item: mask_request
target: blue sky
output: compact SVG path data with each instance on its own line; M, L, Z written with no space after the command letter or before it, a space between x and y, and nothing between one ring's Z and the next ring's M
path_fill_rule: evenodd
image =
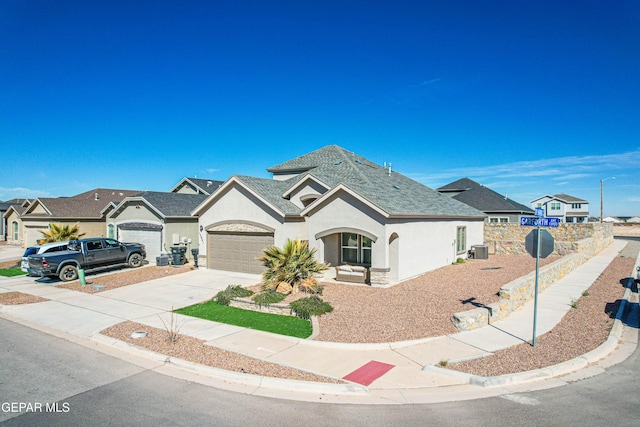
M434 188L466 176L524 204L544 194L566 193L590 201L592 215L599 216L599 180L615 176L604 183L605 215L640 215L640 30L640 3L636 1L374 1L94 1L64 1L3 0L0 5L0 199L68 196L99 187L167 191L185 176L223 180L236 173L269 178L266 168L329 144L336 144L378 163L392 162L395 170Z

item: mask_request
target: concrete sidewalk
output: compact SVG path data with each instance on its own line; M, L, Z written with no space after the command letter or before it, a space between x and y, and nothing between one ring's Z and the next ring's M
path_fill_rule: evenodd
M484 379L436 367L440 361L454 361L485 356L492 352L532 340L533 304L532 300L506 318L483 328L440 337L412 341L380 344L356 344L330 343L292 338L183 316L179 316L180 333L205 340L208 345L329 377L341 378L373 360L395 366L367 387L356 384L344 385L331 385L254 377L172 360L172 366L155 366L160 370L193 380L209 382L219 387L268 396L292 398L291 390L297 390L296 399L315 400L324 395L324 401L360 403L411 403L460 399L499 394L499 389L476 387L523 383L538 379L547 379L545 386L561 384L563 380L549 381L560 374L565 374L600 359L616 347L610 344L587 359L555 369L490 379ZM130 320L161 329L170 316L168 311L208 299L231 284L247 285L259 282L260 276L200 269L186 273L90 295L36 283L31 277L0 279L0 292L18 291L47 298L51 301L26 305L0 306L0 314L20 322L69 335L76 340L89 340L127 359L135 355L159 360L163 357L99 335L99 331L125 320ZM614 241L611 245L543 292L539 295L537 334L542 335L553 328L570 308L572 300L577 300L618 254L626 242ZM633 351L637 342L637 327L624 332L621 326L615 341L623 332L625 345L618 346L618 359ZM176 371L176 364L188 370Z
M17 260L21 259L26 249L16 245L12 245L4 244L0 246L0 262L10 261Z

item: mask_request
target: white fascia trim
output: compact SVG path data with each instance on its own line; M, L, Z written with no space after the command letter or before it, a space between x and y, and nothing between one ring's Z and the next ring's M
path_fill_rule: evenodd
M265 199L259 194L254 191L245 184L239 179L235 176L233 176L220 186L209 196L199 205L191 212L191 216L197 216L209 205L215 201L214 199L228 188L235 184L239 185L267 206L283 217L286 215Z
M290 196L290 194L298 188L302 186L309 181L313 181L322 186L328 191L331 187L311 174L307 172L303 178L302 178L295 184L286 191L281 197L286 198Z
M308 206L304 210L300 212L300 216L305 216L312 210L321 205L322 203L333 195L341 191L343 191L349 194L369 207L384 217L389 218L390 214L383 210L358 193L343 184L340 184L331 190L322 195Z
M49 209L47 208L45 204L40 201L40 199L35 199L28 207L22 215L29 215L33 210L33 209L36 205L37 204L41 205L44 209L50 216L53 215Z
M135 202L144 204L148 207L162 218L166 217L159 211L159 210L145 199L141 197L133 196L135 197L128 197L124 199L118 204L117 208L113 210L109 217L112 218L114 217L113 213L119 212L123 209L128 202Z
M556 198L555 197L551 195L545 194L547 195L542 196L531 201L530 203L534 203L539 200L546 198L548 198L552 200Z
M119 204L120 203L113 202L111 202L100 211L101 215L104 215L107 210L112 207L111 213L112 213L118 208ZM107 215L107 217L111 217L111 215Z

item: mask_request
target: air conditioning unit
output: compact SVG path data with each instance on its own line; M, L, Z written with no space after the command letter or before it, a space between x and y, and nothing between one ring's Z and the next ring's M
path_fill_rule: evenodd
M489 255L489 249L488 245L472 245L471 250L473 254L473 258L476 259L480 259L484 260L488 259Z

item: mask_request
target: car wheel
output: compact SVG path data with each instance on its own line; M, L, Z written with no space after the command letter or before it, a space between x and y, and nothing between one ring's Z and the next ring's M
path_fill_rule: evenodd
M77 267L71 265L67 265L62 268L59 275L60 280L65 281L72 281L77 279L78 277L78 271Z
M128 265L133 268L139 267L143 264L143 259L141 255L136 253L131 255L128 262Z

